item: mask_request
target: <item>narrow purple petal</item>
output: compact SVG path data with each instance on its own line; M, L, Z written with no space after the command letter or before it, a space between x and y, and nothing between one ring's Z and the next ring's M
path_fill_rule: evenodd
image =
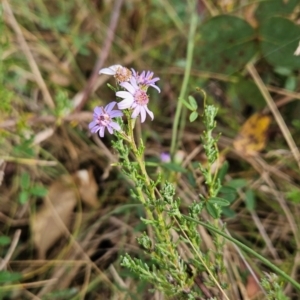
M96 126L92 128L91 129L91 133L95 133L99 131L100 130L102 126L97 126L99 125Z
M105 110L109 115L111 111L112 110L116 103L114 100L113 102L112 102L107 105L106 104Z
M122 98L126 99L127 97L127 99L132 98L132 101L133 99L134 101L133 96L131 93L124 91L118 91L116 94L116 96Z
M139 77L141 78L145 77L145 71L142 71L142 72Z
M115 71L114 71L109 68L104 68L100 70L99 73L99 74L114 75L115 73Z
M149 85L156 89L159 93L161 92L160 88L154 84Z
M131 116L131 118L136 119L139 114L141 110L141 106L136 106Z
M154 119L154 115L152 111L149 110L147 106L145 106L145 109L148 114L151 118L153 120Z
M131 94L133 94L137 91L136 90L133 86L133 85L128 82L124 82L120 84L123 88L127 89ZM119 93L121 92L116 92Z
M115 122L111 122L110 125L112 128L118 131L121 129L120 125L119 124Z
M134 94L136 90L140 89L139 88L138 86L137 79L133 77L130 79L130 82L134 89L134 92L131 94Z
M111 118L122 117L123 115L124 114L120 111L118 110L114 110L110 112L110 116Z
M126 99L118 103L118 108L121 109L125 109L130 108L134 100L133 98L131 99Z
M100 137L104 137L104 135L105 127L103 126L102 125L99 131L99 135Z
M135 77L136 78L138 74L137 73L132 67L131 69L133 77Z
M141 123L143 123L145 121L146 117L146 112L145 107L141 107L140 111L141 117Z
M88 129L91 129L95 126L97 125L97 121L93 120L95 121L90 122L88 127L90 128Z
M107 127L109 133L112 134L113 134L113 129L109 124Z
M154 72L148 71L147 72L145 78L146 76L146 80L148 78L152 78L154 74Z
M160 80L160 78L158 77L151 79L151 82L154 83Z
M102 115L103 112L102 107L95 107L94 109L94 113L98 115Z
M131 109L133 109L137 107L139 105L135 102L131 105Z
M113 65L107 68L100 69L99 74L114 75L115 75L118 68L123 66L119 65Z

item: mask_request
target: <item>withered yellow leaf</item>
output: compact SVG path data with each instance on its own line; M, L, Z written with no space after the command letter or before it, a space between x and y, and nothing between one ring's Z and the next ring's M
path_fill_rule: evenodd
M71 225L73 211L80 197L85 203L94 208L98 206L97 194L98 186L96 182L91 169L89 170L81 170L72 175L63 175L51 184L48 194L45 198L43 204L31 220L31 230L33 238L33 242L36 249L39 259L45 259L47 251L51 248L60 237L64 235L67 236L69 235L68 231Z
M238 151L242 152L245 156L251 156L255 155L265 147L266 143L267 135L267 131L269 127L271 121L271 117L260 113L255 113L244 123L233 143L234 148Z

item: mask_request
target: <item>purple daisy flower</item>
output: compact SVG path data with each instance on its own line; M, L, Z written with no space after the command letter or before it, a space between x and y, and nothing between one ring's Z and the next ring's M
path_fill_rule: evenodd
M131 69L132 71L132 75L136 80L139 86L143 89L147 91L148 87L150 86L154 88L160 92L160 88L154 84L161 78L157 77L153 78L154 72L148 71L142 71L142 73L140 74L133 69Z
M92 133L94 133L98 132L98 133L100 137L104 137L105 127L111 135L115 129L116 130L119 131L121 128L119 124L115 122L112 121L112 118L120 117L124 115L123 114L120 110L112 110L116 103L117 102L111 102L103 108L104 107L95 107L93 117L93 121L89 123L89 128Z
M132 113L131 118L136 118L140 113L141 117L141 121L142 123L145 121L147 112L153 121L154 116L153 112L150 111L147 106L149 101L149 98L145 90L141 89L138 84L135 78L131 77L130 82L124 82L120 84L121 86L127 90L128 91L117 91L116 96L125 99L118 103L118 108L122 110L125 109L129 109L127 108L134 109Z

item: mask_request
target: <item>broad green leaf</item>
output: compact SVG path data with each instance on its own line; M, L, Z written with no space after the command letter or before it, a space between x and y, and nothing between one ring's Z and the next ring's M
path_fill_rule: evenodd
M199 112L195 111L191 113L189 118L190 122L194 122L198 117L198 113Z
M268 18L276 15L287 16L291 15L294 10L299 2L299 0L263 0L265 1L260 1L260 3L257 7L255 14L256 18L261 22L267 19Z
M280 17L273 17L269 18L263 22L260 28L261 51L263 56L272 66L277 67L283 67L288 68L292 70L298 70L300 67L300 61L299 56L295 56L294 53L298 46L300 37L300 26L296 24L288 19Z
M256 38L254 29L244 20L235 16L225 15L220 15L210 19L199 28L199 39L196 43L195 48L195 60L194 67L201 70L226 74L231 74L243 68L255 54L257 51L257 44L255 40Z
M227 200L223 198L217 197L212 197L208 199L208 202L212 204L216 204L220 206L229 206L230 204L231 203Z
M253 81L244 79L240 79L239 81L233 84L233 89L237 97L237 102L238 100L240 106L242 104L246 105L249 105L257 110L262 110L265 106L265 101L260 91L256 85Z

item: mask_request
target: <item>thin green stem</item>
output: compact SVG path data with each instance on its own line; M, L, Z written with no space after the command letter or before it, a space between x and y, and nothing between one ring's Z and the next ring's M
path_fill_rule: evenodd
M178 258L175 252L174 253L174 248L171 237L168 231L166 222L164 217L163 212L160 212L155 208L157 219L159 226L155 227L155 231L158 238L160 242L166 243L168 248L169 253L172 255L173 260L173 264L178 267L178 271L180 268ZM135 142L133 130L133 124L131 118L128 121L128 131L130 140L130 144L134 155L139 166L145 181L146 187L150 194L153 200L155 199L155 190L151 183L150 179L148 175L143 157L137 147ZM137 191L140 197L141 202L144 204L146 203L145 196L141 188L137 186ZM145 206L146 211L147 215L151 220L155 219L150 209Z
M188 240L195 254L199 259L202 264L205 268L209 275L221 292L226 300L229 300L225 292L221 286L218 281L213 274L210 269L205 262L205 261L199 253L199 252L196 248L193 243L188 236L181 226L178 220L175 218L177 224L186 240Z
M172 136L171 147L170 151L172 158L173 158L178 146L178 128L181 115L182 114L183 104L181 99L184 99L185 96L190 75L193 57L194 44L194 40L197 24L198 16L196 10L196 1L193 1L193 8L190 25L188 41L187 52L185 71L181 89L175 115L172 131Z
M269 267L275 272L281 276L287 281L291 283L294 287L300 290L300 283L299 283L292 278L279 268L273 264L268 260L256 252L239 241L235 239L214 227L204 222L200 221L197 220L188 216L183 216L183 217L189 220L197 223L212 231L213 231L227 239L235 244L245 251L249 253L260 260L261 261L267 266Z

